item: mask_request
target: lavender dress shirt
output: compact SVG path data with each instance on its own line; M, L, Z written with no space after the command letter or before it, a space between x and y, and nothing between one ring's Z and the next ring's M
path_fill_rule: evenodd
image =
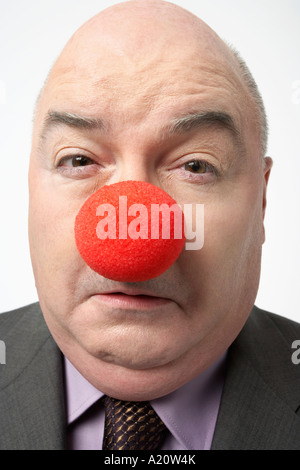
M224 379L224 373L226 357L226 352L216 362L200 375L180 388L166 396L151 401L151 405L169 430L161 450L209 450L211 446L219 408ZM65 357L65 376L67 420L68 425L67 434L67 445L69 450L102 450L105 415L103 407L99 400L104 394L86 380Z

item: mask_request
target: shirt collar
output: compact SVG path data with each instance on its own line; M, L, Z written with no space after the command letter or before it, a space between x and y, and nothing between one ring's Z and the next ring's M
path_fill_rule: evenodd
M215 428L223 388L226 357L226 352L207 369L194 379L170 394L161 398L152 401L151 404L154 409L179 443L184 449L195 450L201 448L208 450L210 448Z
M65 389L66 399L67 421L68 425L75 421L80 416L98 400L104 395L102 392L97 389L81 375L78 371L66 357L64 357L65 375Z
M184 449L197 450L201 441L203 447L208 449L211 443L215 427L223 387L226 352L221 357L197 377L173 392L163 397L151 401L151 405L168 428L172 435ZM70 362L65 358L66 407L67 411L67 424L72 423L104 395L84 378Z

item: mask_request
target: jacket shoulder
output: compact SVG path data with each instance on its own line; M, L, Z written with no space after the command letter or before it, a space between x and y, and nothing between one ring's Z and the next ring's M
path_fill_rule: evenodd
M14 329L19 322L25 317L30 320L31 319L34 321L40 316L41 312L40 307L38 302L33 304L29 305L5 312L0 314L0 335L2 340L10 331Z
M30 363L37 353L48 340L53 341L44 319L38 302L18 309L7 312L0 315L0 340L4 342L6 353L6 364L1 371L0 380L0 389L4 388L20 374Z
M245 326L233 345L233 351L238 354L242 354L244 358L251 362L253 366L269 386L296 411L300 404L300 397L299 393L300 381L300 366L295 365L292 360L292 356L294 351L293 346L294 341L300 340L300 324L283 316L254 307L250 316Z
M212 449L241 450L299 450L300 421L299 417L300 405L300 365L295 365L292 359L293 352L292 345L294 341L300 339L300 325L296 322L279 315L254 307L243 329L230 347L228 352L226 374Z
M283 338L285 338L288 342L296 336L294 335L298 335L300 340L300 323L277 314L262 310L257 308L259 314L264 314L269 319L281 334Z
M0 367L0 450L57 450L65 448L65 423L63 363L61 353L49 332L42 313L39 304L33 304L0 315L0 338L5 341L6 351L6 363Z
M272 342L275 347L274 341L278 345L287 346L290 350L292 341L300 338L300 323L282 316L259 308L255 306L246 325L251 329L256 330L256 333L260 340L265 343Z

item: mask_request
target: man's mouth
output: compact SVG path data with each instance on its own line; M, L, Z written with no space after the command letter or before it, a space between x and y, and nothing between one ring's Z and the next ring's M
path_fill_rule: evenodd
M143 292L126 290L127 291L117 291L105 292L100 294L96 294L93 296L99 302L108 304L116 308L120 308L138 310L146 310L164 306L172 302L171 299L167 298L159 297L147 292Z

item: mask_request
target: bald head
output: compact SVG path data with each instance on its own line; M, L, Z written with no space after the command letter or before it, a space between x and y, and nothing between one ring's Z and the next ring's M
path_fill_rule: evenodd
M73 47L82 41L88 43L98 43L102 47L109 46L114 47L121 55L123 50L126 55L130 53L132 60L139 60L140 54L144 56L148 54L161 53L166 48L166 55L170 47L187 45L191 41L198 41L202 43L204 48L210 47L215 53L219 52L228 56L228 51L224 44L212 29L196 16L184 9L171 3L159 0L134 0L117 4L101 12L84 24L73 36L66 47ZM164 48L157 52L157 48Z
M162 66L171 68L173 60L177 57L193 56L196 62L208 55L214 57L220 62L229 64L233 68L237 66L233 56L229 49L213 30L197 17L182 8L170 3L158 0L132 1L118 4L101 12L86 23L71 37L55 64L50 74L50 78L83 62L86 67L94 71L106 67L108 76L111 70L122 69L122 63L139 71L147 70L145 66L160 62ZM107 62L101 64L104 55Z
M160 63L162 67L168 68L175 73L174 55L178 62L189 54L194 63L205 61L205 57L209 56L216 67L220 66L230 71L244 88L244 92L250 94L250 99L256 118L260 143L260 152L263 158L267 149L268 126L264 105L256 83L246 64L235 49L228 45L203 21L188 11L174 4L160 0L132 0L109 7L92 18L79 28L71 38L63 50L50 72L38 99L37 108L46 89L52 85L53 81L64 80L67 74L70 79L72 72L74 80L79 79L82 70L95 78L99 69L105 70L106 79L102 77L102 86L108 85L109 79L113 82L113 71L117 75L124 62L131 67L135 74L148 73L152 63ZM106 61L102 60L104 51Z

